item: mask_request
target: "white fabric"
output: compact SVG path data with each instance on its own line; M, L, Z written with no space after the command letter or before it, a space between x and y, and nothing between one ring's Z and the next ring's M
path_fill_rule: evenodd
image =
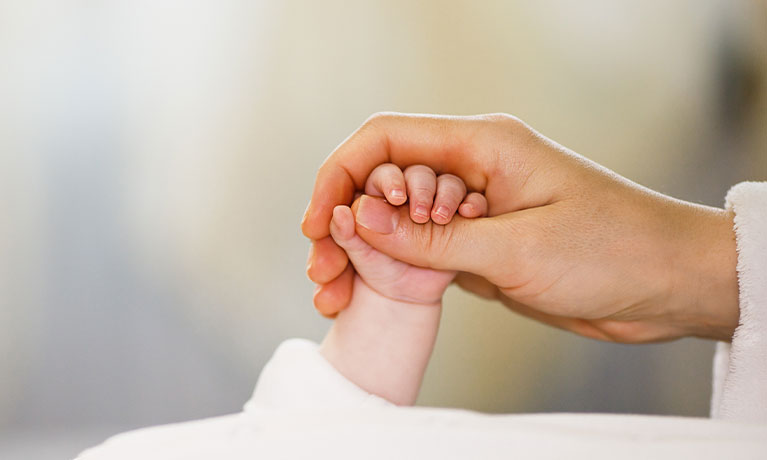
M740 320L731 344L719 342L714 360L714 373L711 415L715 418L746 422L767 423L767 182L744 182L733 187L726 197L726 207L735 212L734 225L738 254L737 268L739 287Z
M344 377L326 360L318 354L317 345L306 339L292 339L284 342L277 348L273 357L265 366L259 378L252 398L246 405L246 411L251 408L283 410L288 409L333 409L392 406L393 404L380 397L368 393Z
M144 429L118 435L80 455L77 460L245 460L302 458L321 459L465 459L470 458L493 459L524 458L551 459L594 459L763 458L767 448L767 426L704 419L621 415L569 414L532 415L487 415L462 410L394 407L379 398L369 395L344 378L317 352L316 345L306 340L294 339L281 344L261 374L253 397L242 413L198 421Z
M735 212L741 316L732 344L719 343L714 365L713 419L618 415L574 414L528 415L488 415L459 410L422 408L398 408L347 381L318 353L316 344L296 338L283 343L263 370L252 397L242 413L186 423L144 429L121 434L81 454L77 460L204 460L245 460L295 458L369 459L432 458L450 459L483 458L591 459L766 458L767 448L767 183L742 183L730 190L726 205Z

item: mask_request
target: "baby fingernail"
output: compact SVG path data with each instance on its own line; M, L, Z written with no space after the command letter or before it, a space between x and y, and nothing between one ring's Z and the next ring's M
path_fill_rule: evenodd
M405 197L405 192L399 189L395 189L390 192L390 197L394 199L400 199Z
M436 215L445 219L447 219L449 214L449 209L445 206L439 206L437 210L435 212Z

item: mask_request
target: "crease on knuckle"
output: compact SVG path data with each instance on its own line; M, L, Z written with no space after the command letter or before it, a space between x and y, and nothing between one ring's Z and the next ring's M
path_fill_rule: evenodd
M434 189L429 187L423 186L412 186L410 189L410 194L415 196L416 198L423 199L428 196L429 197L433 196L434 192Z
M444 256L453 238L454 227L449 225L439 225L432 222L428 225L429 229L428 232L424 232L424 239L422 242L426 257L426 261L429 268L442 268L445 264Z

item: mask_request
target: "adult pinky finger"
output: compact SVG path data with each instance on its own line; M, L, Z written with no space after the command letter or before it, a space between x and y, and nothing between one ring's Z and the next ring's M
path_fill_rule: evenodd
M474 218L486 216L488 211L488 204L484 194L473 192L467 195L458 209L459 215L466 218Z

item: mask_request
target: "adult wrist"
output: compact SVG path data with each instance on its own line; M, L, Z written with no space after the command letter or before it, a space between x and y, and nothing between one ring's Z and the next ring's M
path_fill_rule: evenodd
M737 255L732 212L721 209L696 206L689 224L691 229L687 251L687 263L680 265L686 272L681 275L686 280L685 287L681 293L689 301L683 302L685 312L680 319L686 322L687 335L730 342L739 320L738 280L736 268Z

